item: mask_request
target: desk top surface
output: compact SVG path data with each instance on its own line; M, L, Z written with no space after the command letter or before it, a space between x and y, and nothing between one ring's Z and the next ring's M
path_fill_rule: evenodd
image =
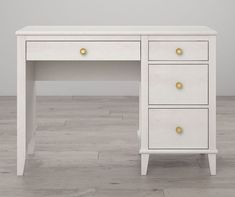
M17 31L16 30L16 35L20 36L21 35L36 35L34 36L47 35L215 35L216 31L208 27L204 26L27 26Z

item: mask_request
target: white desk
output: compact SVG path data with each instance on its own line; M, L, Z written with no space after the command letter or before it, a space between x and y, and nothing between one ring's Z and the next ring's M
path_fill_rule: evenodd
M35 81L48 80L92 80L92 78L106 80L140 80L140 89L139 128L141 163L141 174L146 176L149 158L149 154L208 154L211 176L216 174L216 67L216 32L206 27L178 27L136 26L75 26L59 27L33 26L24 28L16 32L17 38L17 175L23 175L26 157L34 152L35 140ZM118 68L118 63L126 62L126 66ZM139 64L140 78L136 71ZM59 66L51 63L61 61ZM106 62L115 61L112 65ZM68 68L65 61L69 61Z

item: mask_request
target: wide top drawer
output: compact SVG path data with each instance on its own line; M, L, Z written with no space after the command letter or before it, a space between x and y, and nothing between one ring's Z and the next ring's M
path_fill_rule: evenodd
M118 42L108 41L104 42L99 41L95 42L96 41L70 41L66 42L62 41L27 41L27 60L80 60L84 61L91 60L108 60L106 61L118 60L122 61L123 60L129 61L136 60L140 60L140 42L130 42L124 41Z
M208 42L206 41L150 41L149 44L149 60L152 61L180 61L189 60L204 61L209 60L208 47Z

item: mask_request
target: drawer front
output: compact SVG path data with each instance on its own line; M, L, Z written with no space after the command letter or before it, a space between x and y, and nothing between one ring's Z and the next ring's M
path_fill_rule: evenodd
M149 149L165 149L163 148L171 149L182 149L186 148L195 149L208 149L208 109L149 109Z
M84 61L91 60L111 60L109 61L116 60L140 60L140 42L99 42L75 42L77 41L71 42L38 42L28 41L27 44L27 60L80 60Z
M208 104L208 65L149 65L149 104L175 104L173 105L182 104Z
M206 41L197 41L191 42L179 41L175 42L169 41L170 42L164 41L150 41L149 44L149 60L155 61L159 60L163 61L165 60L172 61L193 60L201 61L200 60L205 61L209 59L208 54L208 42Z

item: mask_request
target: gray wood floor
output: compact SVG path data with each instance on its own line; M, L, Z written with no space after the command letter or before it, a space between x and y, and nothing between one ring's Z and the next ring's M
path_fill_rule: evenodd
M199 155L156 155L150 157L148 176L140 177L140 157L138 151L136 132L138 125L138 97L40 97L37 101L37 112L38 120L36 153L27 160L25 177L16 177L16 97L0 97L0 197L74 197L87 196L118 197L122 196L135 197L182 197L186 196L195 197L235 197L235 97L219 97L217 101L217 138L219 152L217 160L217 176L211 177L209 173L207 157Z

